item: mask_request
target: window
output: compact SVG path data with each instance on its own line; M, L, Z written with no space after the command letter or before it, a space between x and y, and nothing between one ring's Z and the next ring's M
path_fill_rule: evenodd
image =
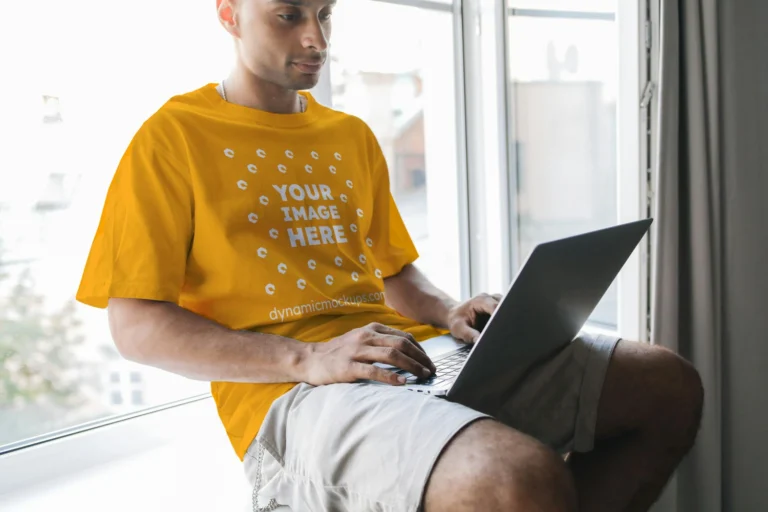
M93 24L89 6L81 3L43 0L36 5L35 44L27 44L30 35L5 3L0 9L0 46L15 50L3 53L0 87L0 233L0 446L96 420L208 392L208 385L149 368L139 368L121 359L113 347L105 313L79 304L73 300L109 184L120 157L140 124L171 96L223 78L230 68L231 43L219 25L210 0L167 0L159 3L147 0L115 4L99 12L100 22ZM184 23L167 23L184 12Z
M376 134L389 164L392 192L422 257L417 264L433 282L457 298L478 291L502 292L536 243L637 218L640 211L640 125L637 111L640 77L638 0L506 0L504 7L496 2L465 2L460 9L449 0L343 0L336 6L330 65L318 99L365 120ZM206 393L209 385L124 361L113 347L105 313L72 301L113 172L129 141L142 122L173 95L225 77L231 66L231 43L217 23L209 0L137 0L100 10L100 24L89 23L91 6L83 3L42 0L36 4L37 45L26 44L28 27L11 21L10 7L0 7L0 47L16 49L3 59L3 75L25 79L0 81L0 276L0 446L101 419ZM640 311L640 273L629 287L613 286L591 320L611 330L621 324L627 304ZM184 11L184 24L167 24Z
M619 221L619 172L639 183L639 161L630 167L619 168L619 137L623 128L618 114L619 98L628 91L620 81L620 38L637 37L637 32L619 33L617 18L618 0L544 1L509 0L507 14L509 126L512 165L515 171L516 182L511 183L516 209L510 212L511 222L516 224L517 239L512 241L517 250L516 263L521 265L537 243L614 225ZM617 329L619 321L619 286L615 281L591 316L590 322L609 329ZM637 133L638 125L628 127Z
M131 401L132 405L137 406L139 406L144 405L143 392L140 390L133 390L131 393Z
M457 128L454 18L450 7L414 7L369 0L340 1L334 12L334 28L330 67L333 107L357 116L367 122L377 137L389 165L391 188L401 213L420 254L416 265L436 284L457 298L461 295L461 266L459 244L459 212ZM378 21L374 23L359 23L362 19Z

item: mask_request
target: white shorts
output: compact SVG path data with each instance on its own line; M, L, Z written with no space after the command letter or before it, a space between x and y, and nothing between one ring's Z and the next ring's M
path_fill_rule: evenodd
M430 472L444 447L466 425L487 415L444 399L409 391L400 387L366 384L337 384L317 387L302 383L273 403L258 434L245 455L244 464L246 476L253 489L254 511L271 510L285 504L294 512L320 512L419 511ZM554 356L530 369L523 380L505 398L494 418L543 442L561 453L572 451L586 452L593 448L598 405L607 368L618 339L604 336L582 335Z

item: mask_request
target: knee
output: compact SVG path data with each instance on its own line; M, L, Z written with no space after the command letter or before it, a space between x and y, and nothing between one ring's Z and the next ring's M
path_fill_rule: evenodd
M577 510L577 498L575 486L572 476L562 460L554 452L543 446L528 447L523 453L509 453L502 457L495 454L486 458L485 463L480 462L476 477L463 491L473 502L488 504L482 509L493 510L555 512L568 512Z
M686 404L683 408L683 416L681 419L684 440L687 445L693 445L699 430L704 404L704 392L703 385L700 374L692 364L683 358L677 356L681 374L680 381L680 395L679 400L681 404Z
M424 502L426 511L469 510L487 510L557 512L571 512L577 509L577 499L575 485L571 474L560 457L541 443L521 433L493 421L481 421L472 425L454 439L439 458L427 485Z
M507 482L506 488L510 491L507 496L513 506L507 507L500 507L499 510L529 511L527 510L568 512L577 510L577 495L574 481L572 475L561 458L549 449L543 446L510 467L504 477Z
M696 437L700 424L704 401L704 392L701 378L695 367L689 362L670 350L660 349L658 353L657 363L659 368L659 385L655 391L657 405L668 413L664 415L656 414L656 420L666 417L668 422L667 429L672 431L666 434L678 435L679 441L687 445L692 445Z

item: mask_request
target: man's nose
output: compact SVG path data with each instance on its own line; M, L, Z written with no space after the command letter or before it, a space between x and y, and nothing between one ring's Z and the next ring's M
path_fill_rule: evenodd
M323 25L319 20L316 19L307 23L305 31L303 35L303 39L302 43L305 48L311 48L319 52L323 52L327 50L328 46L328 38L326 34Z

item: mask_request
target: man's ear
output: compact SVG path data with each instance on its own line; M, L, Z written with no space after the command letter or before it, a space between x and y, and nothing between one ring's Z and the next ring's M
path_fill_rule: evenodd
M235 7L235 0L217 0L217 11L219 22L232 36L237 37L239 36L239 31L237 25L237 20Z

